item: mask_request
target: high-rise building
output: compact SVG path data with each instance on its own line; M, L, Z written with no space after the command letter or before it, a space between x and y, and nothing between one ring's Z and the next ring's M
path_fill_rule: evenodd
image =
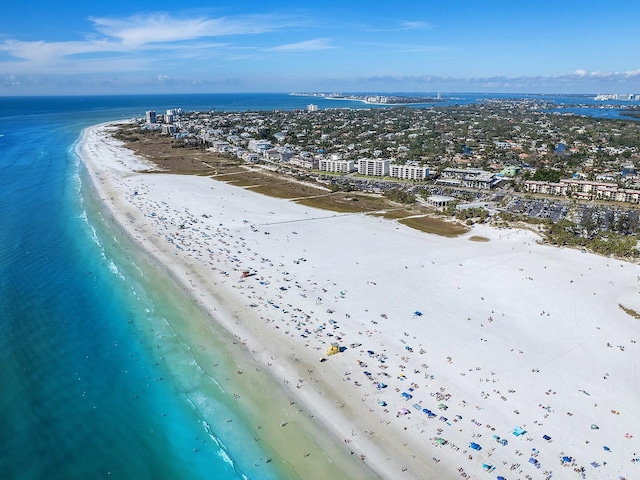
M156 117L156 112L151 110L147 111L146 112L146 123L149 124L155 124L157 120Z

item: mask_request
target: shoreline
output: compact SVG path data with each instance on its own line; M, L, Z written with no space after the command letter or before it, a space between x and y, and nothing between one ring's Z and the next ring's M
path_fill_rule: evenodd
M86 135L94 129L107 128L115 122L108 122L85 129L75 151L87 169L99 202L107 209L111 219L129 239L145 251L153 268L165 272L199 308L210 322L198 331L205 337L213 333L207 329L211 326L217 341L221 335L226 346L223 355L229 357L227 364L235 366L226 381L218 377L215 383L222 383L237 405L240 416L245 417L246 424L260 440L268 442L275 456L273 462L281 461L283 471L293 472L293 478L325 478L327 473L345 474L350 478L372 479L377 477L371 469L344 452L326 428L313 419L315 411L314 405L297 402L300 392L285 387L295 381L298 372L282 367L277 371L270 368L274 361L267 351L249 350L249 344L260 348L256 334L251 332L236 320L247 307L237 304L237 299L230 299L215 287L220 278L213 279L204 291L195 292L194 278L202 279L202 271L194 265L175 262L166 248L142 236L148 232L143 228L138 228L143 220L135 217L139 212L122 202L119 182L129 175L128 168L149 170L152 166L126 152L126 162L118 158L108 171L100 171L89 159L91 154L86 151ZM213 363L205 351L212 347L206 339L187 333L191 338L191 345L203 358L198 364L212 379L221 375L217 361ZM267 411L263 409L265 392L270 396ZM112 154L121 147L103 144ZM288 425L286 438L282 436L282 421ZM306 456L308 452L318 452L322 454L315 457ZM250 389L241 386L246 380L251 384ZM311 408L302 410L298 405L306 405ZM312 474L301 475L308 469ZM281 404L273 405L279 399Z
M636 339L640 337L639 323L616 305L640 311L637 285L640 269L633 264L538 244L530 232L477 227L459 239L444 239L418 232L391 221L357 215L335 215L264 196L208 178L135 173L149 167L105 135L105 124L87 129L76 147L102 200L129 235L167 267L226 331L242 340L253 357L309 415L336 439L321 446L344 465L367 465L383 478L451 478L481 473L485 464L507 478L541 477L542 472L564 470L560 452L575 459L575 468L585 467L587 478L617 478L640 469L632 460L634 435L640 435L640 418L632 406L640 399L633 367L639 366ZM330 344L338 338L345 351L319 363ZM304 471L310 459L298 460L295 471ZM490 242L469 242L472 235L485 236ZM516 437L511 432L518 425L529 433ZM508 439L508 445L497 444L493 435ZM471 450L470 442L482 444L482 451ZM431 420L422 409L430 409L437 416ZM602 441L611 449L603 455ZM245 270L256 275L240 277Z

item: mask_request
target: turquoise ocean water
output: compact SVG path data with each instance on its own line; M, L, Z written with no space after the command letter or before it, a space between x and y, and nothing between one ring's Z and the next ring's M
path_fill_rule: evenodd
M0 446L0 479L42 479L113 478L126 479L269 479L290 478L277 464L255 463L269 455L268 447L254 441L251 431L233 405L226 404L216 380L202 371L194 343L182 320L197 313L178 289L172 289L109 224L92 195L86 175L72 148L84 127L109 120L143 116L146 109L161 111L178 106L184 110L260 110L304 108L312 99L286 95L220 95L0 98ZM364 107L361 103L313 99L321 107ZM458 95L451 103L473 103L483 95Z
M169 295L160 280L152 278L133 248L110 228L97 207L83 169L72 149L83 127L100 122L144 114L145 108L201 108L193 98L150 98L51 98L1 99L0 107L0 382L2 386L0 397L0 479L72 479L81 478L184 479L287 478L273 463L254 468L255 459L268 456L239 420L232 406L216 399L216 382L199 369L190 342L170 325L175 319L191 315L189 302L178 294Z

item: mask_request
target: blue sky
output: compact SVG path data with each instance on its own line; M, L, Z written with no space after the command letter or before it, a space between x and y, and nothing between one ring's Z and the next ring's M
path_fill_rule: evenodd
M169 93L330 91L343 92L496 92L548 93L640 93L640 4L635 0L604 1L542 0L352 1L340 0L308 2L266 1L223 2L209 1L138 1L22 0L4 8L0 21L0 95Z

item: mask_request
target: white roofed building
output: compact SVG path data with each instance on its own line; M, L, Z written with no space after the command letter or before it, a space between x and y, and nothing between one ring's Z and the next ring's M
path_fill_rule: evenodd
M389 174L391 177L411 180L422 180L426 179L429 175L429 168L425 166L413 165L409 165L391 164L389 168Z
M330 172L345 173L349 173L355 171L356 169L354 166L354 161L348 160L343 160L321 159L318 166L319 170L324 171Z
M271 142L266 140L258 139L250 139L247 147L249 151L253 151L258 153L262 153L266 151L271 148Z
M361 158L358 162L358 173L362 175L373 176L385 176L389 175L390 160L386 159L373 159Z

